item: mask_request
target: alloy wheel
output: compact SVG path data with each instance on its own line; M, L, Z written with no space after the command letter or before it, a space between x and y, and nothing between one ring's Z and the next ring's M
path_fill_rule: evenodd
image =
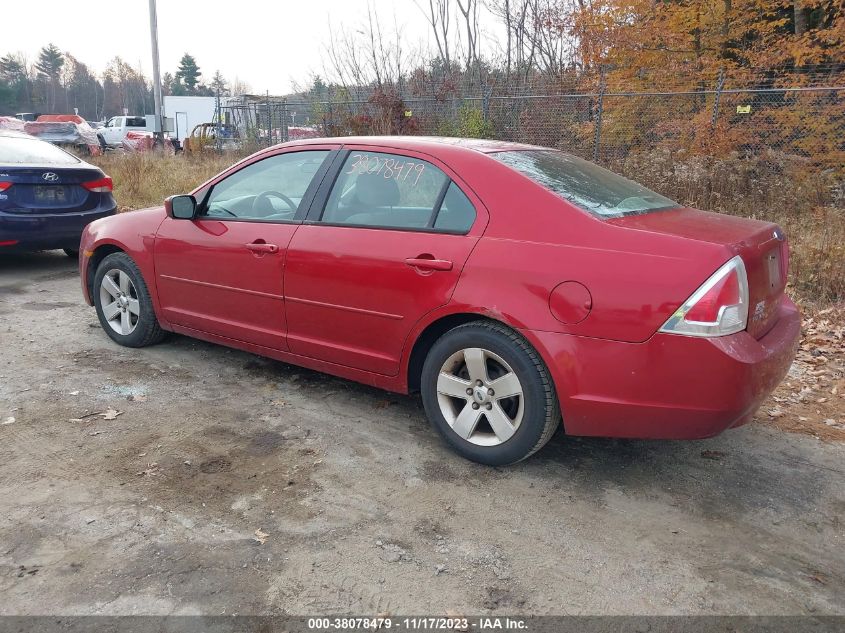
M136 328L140 318L140 306L136 289L129 275L123 271L115 268L110 270L103 276L100 286L100 304L105 319L111 328L117 333L125 336L131 334Z
M437 378L437 395L440 409L447 423L457 435L467 441L480 446L498 446L512 438L522 421L524 412L523 387L517 375L505 360L491 351L481 348L467 348L454 352L443 364Z

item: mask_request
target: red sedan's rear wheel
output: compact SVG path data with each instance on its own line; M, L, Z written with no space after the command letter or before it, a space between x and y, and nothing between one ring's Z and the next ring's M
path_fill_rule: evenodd
M166 334L160 327L154 312L151 297L139 269L131 257L124 253L114 253L104 258L98 267L94 278L93 297L98 317L104 330L115 342L128 347L143 347L159 342Z
M540 449L552 436L560 421L559 405L546 367L536 352L521 336L500 324L489 322L475 322L458 327L446 333L434 344L425 361L421 379L422 398L429 419L444 438L459 454L474 461L490 465L503 465L520 461Z

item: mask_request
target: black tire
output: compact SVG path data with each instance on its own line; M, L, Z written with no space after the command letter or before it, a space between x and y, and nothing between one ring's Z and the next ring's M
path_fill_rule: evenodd
M78 259L79 255L79 253L78 249L71 249L65 248L67 249L63 249L63 251L67 256L71 258Z
M98 266L95 274L92 295L100 323L107 335L118 344L129 347L144 347L158 343L166 336L166 332L162 330L155 315L151 298L147 286L139 269L131 257L121 252L111 254L105 257ZM121 271L128 275L134 287L134 294L138 301L139 313L133 330L129 333L124 335L112 328L104 314L101 293L101 285L106 274L114 270Z
M558 400L547 368L534 348L518 333L497 322L483 321L470 323L452 329L435 342L424 361L421 378L421 395L428 419L444 439L458 454L472 461L493 466L512 464L527 458L545 445L560 426L561 416ZM441 369L450 358L467 348L480 348L500 357L516 375L522 388L522 413L521 422L508 440L492 446L483 446L462 437L453 430L441 409L437 385ZM462 406L460 399L456 398L458 409ZM473 401L469 396L466 407Z

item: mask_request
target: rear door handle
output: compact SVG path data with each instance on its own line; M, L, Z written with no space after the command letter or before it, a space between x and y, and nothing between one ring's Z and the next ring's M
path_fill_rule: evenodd
M256 253L277 253L279 250L278 245L261 242L255 242L253 243L246 244L246 248Z
M417 257L415 258L408 258L404 261L407 265L421 270L438 271L450 271L453 267L453 261L421 257Z

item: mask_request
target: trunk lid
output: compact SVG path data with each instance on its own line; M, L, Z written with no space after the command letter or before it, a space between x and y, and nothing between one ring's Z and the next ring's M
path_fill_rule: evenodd
M762 337L777 323L778 313L777 307L786 285L788 264L788 247L782 229L773 223L687 208L678 208L612 219L607 222L621 227L676 236L681 238L714 244L726 247L730 254L725 261L734 255L741 255L746 268L749 288L749 309L747 331L757 339ZM697 289L691 287L690 294Z
M0 181L10 182L11 186L4 190L0 199L0 210L9 213L29 214L47 211L52 213L75 212L84 211L97 205L100 196L84 188L81 183L97 180L104 177L102 171L97 168L83 163L79 166L69 167L36 167L30 166L2 167Z

